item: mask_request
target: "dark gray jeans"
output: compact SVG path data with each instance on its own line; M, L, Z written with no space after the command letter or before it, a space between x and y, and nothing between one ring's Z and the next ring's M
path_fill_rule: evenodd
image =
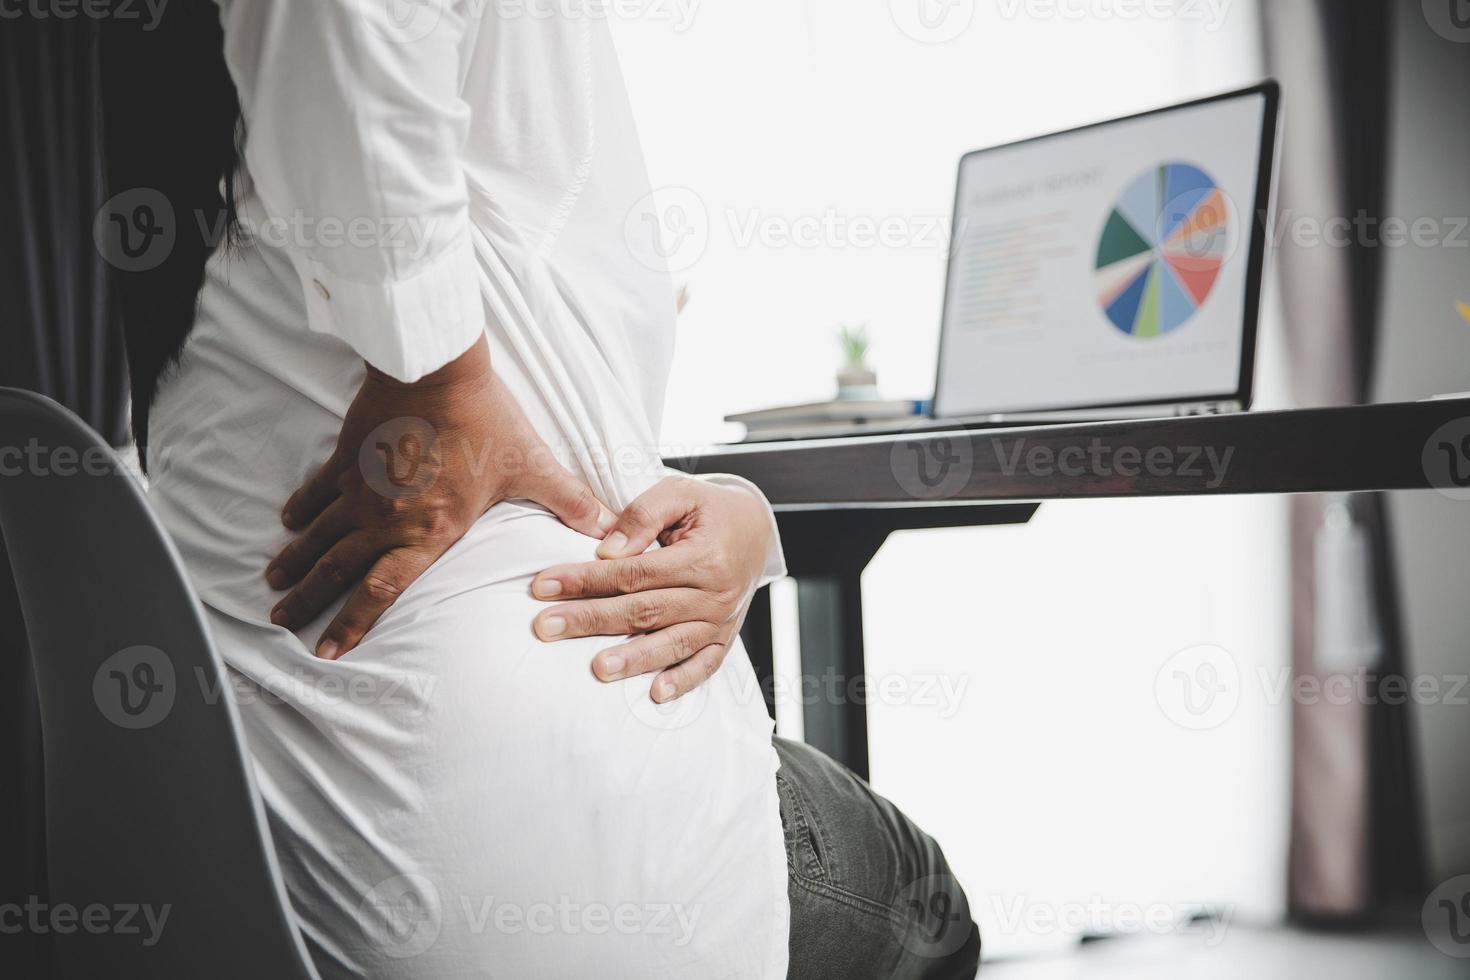
M776 779L786 840L791 911L789 980L970 980L976 976L980 949L980 932L971 918L966 897L953 876L938 844L849 770L809 746L777 738L773 741L782 764Z

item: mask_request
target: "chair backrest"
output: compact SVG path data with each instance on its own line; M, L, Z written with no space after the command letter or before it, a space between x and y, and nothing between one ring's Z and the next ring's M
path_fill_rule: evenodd
M0 387L0 527L26 621L42 719L50 896L35 925L53 932L65 977L214 978L317 980L289 907L222 664L171 543L156 521L138 485L107 446L70 412L42 396Z

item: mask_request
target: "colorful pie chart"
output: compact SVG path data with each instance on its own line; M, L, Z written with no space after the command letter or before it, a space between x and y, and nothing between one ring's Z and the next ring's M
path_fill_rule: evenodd
M1170 163L1147 171L1128 187L1107 217L1099 242L1095 265L1095 283L1099 302L1109 321L1122 332L1136 338L1158 338L1187 324L1212 293L1228 255L1230 224L1228 199L1206 172L1188 163Z

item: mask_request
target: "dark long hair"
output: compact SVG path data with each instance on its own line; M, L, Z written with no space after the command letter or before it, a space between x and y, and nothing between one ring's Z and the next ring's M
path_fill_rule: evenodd
M239 158L239 100L224 61L219 6L212 0L171 0L155 19L141 12L142 4L116 3L100 34L101 94L106 204L93 230L111 268L129 365L133 435L145 460L149 410L163 372L176 361L193 325L206 262L236 228L233 201Z

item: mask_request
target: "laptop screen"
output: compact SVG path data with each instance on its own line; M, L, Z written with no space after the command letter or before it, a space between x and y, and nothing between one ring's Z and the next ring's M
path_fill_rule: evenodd
M961 161L934 411L941 418L1005 413L1214 401L1249 402L1276 125L1277 88L1271 83L1248 91L970 154Z

